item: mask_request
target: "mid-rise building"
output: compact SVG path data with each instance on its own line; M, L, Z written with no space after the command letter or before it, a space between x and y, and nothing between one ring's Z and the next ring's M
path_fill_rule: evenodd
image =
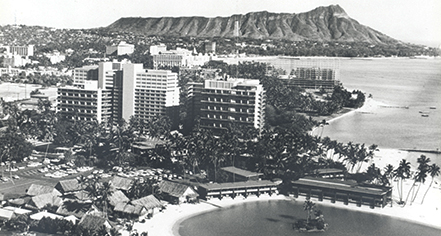
M34 45L22 46L4 46L0 45L0 48L4 48L6 49L6 53L15 54L19 55L23 57L33 56L34 54Z
M206 80L203 85L195 83L189 87L189 98L194 110L190 113L194 116L199 116L200 122L200 127L216 129L224 129L232 122L245 126L252 127L260 130L264 127L265 105L265 92L259 80L233 79L229 80Z
M179 89L178 85L177 74L170 71L162 70L144 70L142 64L133 64L125 62L102 62L97 66L90 66L74 69L74 85L58 88L58 102L57 111L63 116L67 118L75 118L85 120L92 120L96 119L100 122L105 121L117 121L123 118L127 121L133 116L143 119L149 119L158 115L169 115L172 121L178 118L177 112L179 105Z
M166 115L179 107L179 90L177 73L174 73L168 70L144 70L142 64L127 64L123 66L122 91L122 99L123 107L122 118L127 120L132 116L138 117L142 119L148 119L158 115Z
M134 45L132 44L127 44L126 42L122 41L117 45L106 46L106 53L107 55L111 55L114 54L119 56L122 55L129 55L133 54L134 50Z

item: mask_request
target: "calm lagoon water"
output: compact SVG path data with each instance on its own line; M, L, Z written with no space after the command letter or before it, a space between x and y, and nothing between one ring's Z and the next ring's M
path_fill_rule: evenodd
M437 236L441 235L441 230L392 218L386 216L376 215L332 207L322 207L317 203L317 208L323 211L325 221L330 225L327 231L319 233L301 233L292 229L292 224L298 219L307 217L306 213L303 209L302 202L286 201L253 202L235 206L210 212L193 217L186 220L181 223L179 233L182 236L223 236L227 235L232 236L271 235L278 236L305 235L342 236L346 235L351 236L374 235L395 236L412 235Z

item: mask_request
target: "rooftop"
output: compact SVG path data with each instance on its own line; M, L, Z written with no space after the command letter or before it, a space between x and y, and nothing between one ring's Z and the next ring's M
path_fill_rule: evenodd
M245 177L249 177L260 176L264 174L262 173L260 173L248 171L243 169L237 168L233 166L228 166L230 167L226 167L220 168L224 171L241 176Z

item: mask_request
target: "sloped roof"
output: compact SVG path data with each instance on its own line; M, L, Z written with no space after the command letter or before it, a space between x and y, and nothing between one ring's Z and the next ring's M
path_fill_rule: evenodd
M121 212L128 214L141 215L143 209L145 209L145 207L141 205L134 205L123 202L120 202L115 206L114 211Z
M150 209L163 206L162 205L161 202L155 197L152 195L151 195L135 200L131 201L131 204L136 205L141 205L145 207L146 209Z
M106 221L109 222L104 218L99 216L91 215L86 214L86 215L83 216L80 221L79 224L80 225L86 229L91 230L97 230L104 225L105 225ZM110 223L109 224L110 226Z
M31 197L25 197L23 198L9 199L8 202L14 205L22 206L23 205L27 204L31 199Z
M221 170L237 175L242 176L247 178L256 176L260 176L264 174L262 173L253 172L246 170L242 169L234 167L235 166L228 166L230 167L225 167L221 168Z
M76 201L66 201L57 209L56 213L62 215L67 216L72 215L78 218L80 218L84 216L91 208L92 203L84 203Z
M182 197L186 191L186 190L190 188L194 194L191 194L197 196L199 195L189 186L182 184L174 182L168 181L163 181L161 182L160 182L159 186L162 192L169 194L170 196L177 197Z
M59 181L55 187L58 191L59 190L64 193L66 192L70 192L77 191L84 189L84 186L81 186L78 181L77 179L69 179L65 180Z
M64 217L64 221L65 220L71 221L73 224L77 224L76 223L79 219L75 216L73 215L68 216Z
M110 205L115 206L119 203L123 202L126 203L130 201L130 199L126 197L126 196L122 191L118 190L115 190L109 197L109 201Z
M62 202L62 199L54 193L46 193L48 194L44 194L32 197L31 200L31 201L36 208L41 209L48 204L55 206L60 206Z
M15 216L14 212L6 209L0 209L0 219L4 219L9 220Z
M32 212L31 210L19 208L11 206L7 206L2 209L13 211L15 214L19 215L24 214L28 214Z
M132 184L133 180L126 178L125 178L118 176L114 176L114 177L111 181L111 186L116 189L125 190L129 190Z
M32 215L30 215L30 218L34 220L40 220L44 217L48 217L52 219L62 219L63 217L63 216L47 212L48 211L43 211Z
M44 185L34 184L32 184L27 191L26 194L30 196L35 196L43 194L50 193L54 191L57 191L55 192L59 194L57 195L61 195L62 194L53 187Z

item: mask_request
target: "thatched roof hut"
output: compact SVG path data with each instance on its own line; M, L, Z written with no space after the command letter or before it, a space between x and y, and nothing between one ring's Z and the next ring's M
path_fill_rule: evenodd
M59 181L55 187L57 190L64 194L67 193L72 192L79 191L84 189L84 186L81 185L77 179L69 179L65 180Z
M152 195L151 195L135 200L131 201L131 204L136 205L140 205L145 207L146 209L150 209L155 208L162 207L162 203L154 196Z
M119 190L115 190L109 197L109 201L110 205L115 206L119 203L127 203L131 200L121 191Z
M110 181L111 187L116 188L114 189L128 191L132 185L133 181L134 180L118 176L114 176L114 178Z
M92 215L87 214L83 216L80 221L79 224L80 225L84 228L91 231L96 231L98 230L103 226L107 227L105 228L110 228L112 227L109 221L103 217Z
M128 203L122 202L121 202L117 204L114 209L115 212L120 212L125 214L132 215L141 216L147 214L147 211L145 207L141 205L133 205Z
M37 209L41 209L47 205L56 206L60 206L62 202L62 200L59 196L54 193L46 193L48 194L44 194L32 197L28 204L37 208Z
M50 193L54 192L55 193L58 195L61 195L61 193L53 187L49 186L36 184L32 184L29 188L26 193L29 196L35 196Z

